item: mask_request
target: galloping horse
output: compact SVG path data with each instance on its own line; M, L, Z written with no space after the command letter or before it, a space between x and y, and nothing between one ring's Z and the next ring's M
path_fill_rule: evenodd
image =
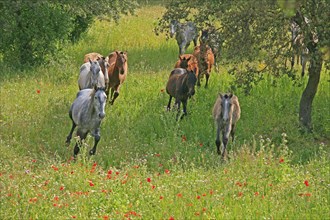
M198 79L197 86L200 86L200 80L203 76L205 73L206 79L205 88L207 88L208 84L208 82L212 68L212 67L214 64L214 55L211 48L208 45L204 44L201 42L200 46L196 46L194 50L193 55L197 58L198 62L199 71L198 75Z
M91 134L94 138L94 147L89 152L90 156L95 154L97 145L100 139L100 125L102 120L105 116L106 95L103 88L97 88L95 85L94 89L85 89L78 92L77 96L72 105L69 111L69 116L72 121L72 127L68 136L66 140L67 145L69 145L71 140L73 131L77 126L77 136L79 136L81 140L84 140L89 132L91 132ZM74 157L76 157L79 152L81 144L77 142L74 148Z
M176 40L179 47L179 55L180 55L184 54L186 50L189 46L191 41L193 41L195 46L197 45L198 33L196 26L193 22L181 23L173 19L170 23L170 37L173 37L175 33L175 36Z
M201 44L207 45L211 48L213 53L214 53L214 63L217 70L217 62L221 52L221 48L223 41L220 37L217 31L214 27L209 27L209 28L202 30L202 33L200 39Z
M91 61L89 58L89 62L84 63L81 67L78 82L78 86L80 90L89 88L93 88L94 86L101 87L105 88L106 84L105 83L105 77L101 69L100 65L98 61Z
M94 52L86 54L85 53L84 59L84 63L89 62L89 60L94 61L98 61L101 68L102 72L104 75L105 84L107 85L109 80L108 77L108 68L109 64L108 61L108 57L105 57L98 53Z
M237 96L230 93L228 94L219 94L214 105L213 110L213 117L215 121L217 128L216 139L217 153L222 155L222 158L224 158L229 137L230 134L234 142L234 137L236 125L236 122L240 119L240 115L241 111ZM220 133L222 130L222 138L223 148L221 154L220 147Z
M183 116L187 115L187 110L186 110L188 98L192 97L195 93L195 85L197 80L196 77L195 73L182 68L175 68L171 73L169 77L169 79L166 86L166 90L170 97L168 102L167 109L169 111L171 107L171 101L173 96L175 99L175 103L177 106L177 114L176 119L177 121L180 114L180 104L182 101L183 107L183 114L181 117L182 120Z
M115 100L119 95L120 86L122 85L125 80L127 76L128 67L127 58L127 52L117 51L113 51L115 52L110 53L108 57L109 59L109 65L108 69L109 79L109 83L106 92L107 96L108 96L111 89L111 93L109 101L111 105L113 105Z

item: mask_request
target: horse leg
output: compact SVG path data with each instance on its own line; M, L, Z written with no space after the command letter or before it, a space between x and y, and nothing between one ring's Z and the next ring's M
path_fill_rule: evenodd
M187 100L183 100L185 101L182 101L183 107L183 114L180 119L182 120L184 116L187 116L187 109L186 111L187 104Z
M169 101L167 107L167 111L170 111L171 107L170 105L171 105L172 96L170 95Z
M69 134L66 139L66 145L69 146L71 138L72 138L72 134L76 126L76 125L72 119L72 127Z
M81 139L77 141L75 146L74 149L74 157L75 159L78 153L79 153L82 141L86 138L87 134L87 132L82 132L82 131L78 129L77 134L77 136L81 137L79 138Z
M306 64L307 63L307 59L306 59L305 55L303 55L301 56L301 60L302 70L301 77L304 77Z
M226 153L226 149L229 137L229 135L231 132L230 126L232 125L228 124L226 125L225 126L223 131L223 135L222 139L223 143L223 147L222 158L224 158Z
M206 78L205 88L209 87L208 86L208 82L210 75L211 74L207 73L205 74Z
M198 74L197 81L197 86L200 87L201 85L200 81L201 75L201 71L200 73L201 69L200 69Z
M175 102L177 106L177 113L176 120L177 122L180 114L180 100L176 99L176 102Z
M90 155L95 155L96 151L96 149L97 145L100 140L101 136L100 135L100 128L97 128L93 134L92 134L94 137L94 145L93 147L89 152Z
M114 103L114 102L119 95L119 84L115 89L114 93L113 94L113 99L111 101L111 105L115 104Z
M198 37L197 37L193 39L194 47L198 46L197 45L197 41Z
M236 127L235 124L232 124L232 126L231 133L230 133L232 138L232 142L234 142L234 138L235 132Z
M217 151L218 155L221 155L220 146L221 142L220 144L220 126L217 122L217 128L216 139L215 144L216 142Z

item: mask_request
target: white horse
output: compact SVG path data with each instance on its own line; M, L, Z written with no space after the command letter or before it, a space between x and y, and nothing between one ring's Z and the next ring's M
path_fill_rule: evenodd
M214 105L213 110L213 117L215 121L217 128L216 139L217 153L222 155L222 158L224 158L228 141L230 134L232 137L232 141L234 141L234 137L236 125L236 122L240 119L240 115L241 111L237 96L230 93L228 94L219 94ZM220 133L222 130L222 138L223 148L221 154L220 147Z
M84 140L89 132L94 138L94 147L89 151L90 155L94 155L96 151L96 147L100 139L100 125L102 120L105 116L105 111L106 99L107 97L105 93L104 88L95 88L93 89L85 89L78 92L77 96L72 105L69 112L69 116L72 121L72 127L70 132L66 140L67 145L69 145L71 140L73 131L77 126L77 136L79 136L81 140ZM79 152L81 144L76 143L74 150L74 158Z
M96 86L99 88L105 88L106 86L105 77L102 71L100 66L99 61L93 61L89 59L89 61L83 64L80 69L80 73L78 81L78 85L80 90L90 88L94 88L92 87Z

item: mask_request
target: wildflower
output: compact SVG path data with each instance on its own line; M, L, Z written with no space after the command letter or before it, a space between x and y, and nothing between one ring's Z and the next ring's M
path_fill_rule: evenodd
M199 143L199 146L202 147L203 147L203 143Z
M165 197L162 196L160 196L159 199L161 200Z
M55 196L54 199L55 201L59 201L59 197L57 196Z
M310 197L311 195L311 193L306 193L305 195L306 197Z
M209 192L211 196L213 194L213 190L211 190Z
M259 195L259 192L255 192L254 195L257 196Z
M151 182L151 178L147 178L147 182L151 183L149 182Z
M198 216L201 214L199 212L194 212L196 213L193 215Z
M62 186L61 185L60 190L64 190L64 186Z
M243 196L243 194L244 193L240 192L238 194L239 197Z
M182 197L182 194L180 193L177 194L178 197Z
M279 163L283 163L284 161L284 159L282 158L280 158Z
M159 153L154 155L157 157L160 157L160 154Z
M35 162L38 160L34 159L32 161L33 163L37 163Z
M89 184L92 188L94 185L95 184L91 181L89 181Z
M170 220L174 220L174 217L172 216L168 219Z
M304 183L308 188L309 184L308 180L305 180Z
M36 90L37 94L40 94L40 90L38 89Z
M167 168L165 171L166 174L169 174L170 172Z
M182 138L182 142L185 142L187 139L185 135L182 135L181 138Z
M75 219L76 219L76 216L70 216Z
M199 195L195 198L200 199L201 197Z
M58 171L58 168L56 166L52 165L51 168L56 171Z
M206 194L205 192L204 194L201 195L204 196L205 198Z
M152 189L155 189L157 187L154 185L153 184Z
M205 207L201 210L204 212L207 210Z
M109 218L109 216L103 216L103 220L108 220Z

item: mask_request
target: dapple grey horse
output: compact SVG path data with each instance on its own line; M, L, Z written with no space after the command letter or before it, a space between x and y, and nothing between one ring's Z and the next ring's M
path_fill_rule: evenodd
M73 131L77 126L77 134L80 138L80 140L84 140L89 132L94 138L94 147L90 150L89 155L95 155L97 145L100 139L100 125L102 120L105 116L105 111L106 99L107 97L105 93L104 88L96 88L96 85L94 89L85 89L78 92L77 96L72 105L69 111L69 116L72 121L72 127L70 132L66 140L67 145L69 145L71 140ZM74 158L79 152L81 144L76 143L74 150Z
M230 93L228 94L222 94L220 93L217 98L213 108L213 117L215 121L217 128L216 139L217 153L222 155L222 159L224 158L229 137L230 134L234 142L234 138L236 123L240 118L241 111L237 96ZM220 133L222 130L222 138L223 148L221 154L220 147Z
M78 86L80 90L89 88L93 88L95 85L100 88L105 88L106 86L105 81L105 77L102 71L100 66L99 61L93 61L89 59L89 61L83 64L80 69L80 73L78 81Z
M297 57L297 64L299 61L299 56L301 57L300 60L302 67L302 71L301 76L303 77L305 73L305 68L308 60L310 59L309 50L307 46L308 43L305 42L305 38L301 29L297 22L295 20L291 20L290 26L291 38L291 42L293 50L293 54L291 60L291 69L293 68L294 64L294 60L295 54ZM309 41L315 45L318 41L318 37L316 31L311 30L312 39ZM311 22L308 18L304 17L302 22L303 22L309 27Z
M181 23L173 19L170 23L170 37L173 37L175 33L175 36L176 40L179 47L179 55L180 55L184 54L186 50L189 46L191 41L193 41L195 46L197 45L198 33L196 26L193 22Z

